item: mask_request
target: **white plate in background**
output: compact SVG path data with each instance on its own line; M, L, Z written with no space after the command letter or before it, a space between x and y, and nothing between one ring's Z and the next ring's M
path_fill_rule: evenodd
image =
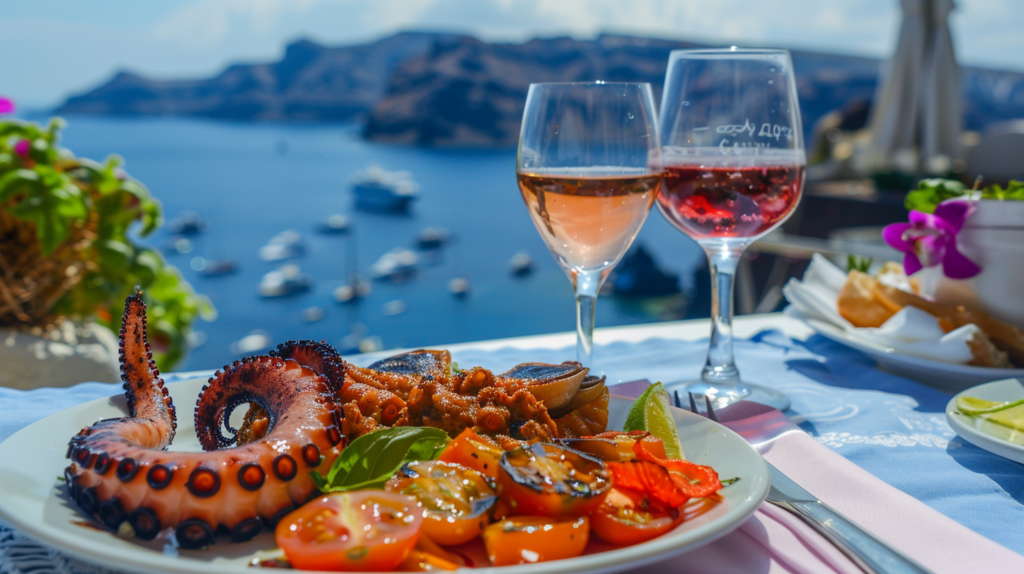
M946 418L953 430L962 438L978 447L1008 459L1024 464L1024 446L1003 439L978 429L978 419L960 413L955 405L960 396L992 401L1004 402L1024 399L1024 384L1017 378L990 382L964 390L952 399L946 406ZM1001 426L994 430L1016 435L1020 441L1024 441L1024 434Z
M898 352L889 347L850 336L846 331L828 322L808 317L791 305L785 309L785 314L804 322L819 334L835 342L858 350L870 356L885 371L914 380L943 391L955 393L980 384L998 379L1017 378L1024 378L1024 369L1006 369L940 362Z

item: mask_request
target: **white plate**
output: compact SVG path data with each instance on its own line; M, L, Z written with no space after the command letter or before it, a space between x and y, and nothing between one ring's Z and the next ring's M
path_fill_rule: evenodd
M954 393L996 379L1020 377L1024 379L1024 369L1003 369L941 362L900 353L889 347L851 337L846 331L828 322L808 317L791 305L785 309L786 315L802 321L821 335L837 343L859 350L874 359L883 370L914 380L938 389Z
M222 573L253 574L254 570L246 565L258 551L274 547L272 535L266 532L248 543L232 544L221 538L209 550L164 552L159 542L143 543L121 539L104 530L91 527L87 519L65 500L63 483L58 480L68 463L64 456L71 436L100 419L126 416L127 410L123 395L92 401L63 411L24 428L0 444L0 518L34 538L72 556L113 569L170 573ZM685 450L694 462L713 466L723 478L740 477L738 482L722 490L723 501L706 513L684 523L671 532L643 544L565 560L497 569L503 573L528 573L613 572L663 560L715 540L741 525L767 496L769 477L764 460L747 442L727 428L686 411L672 409ZM200 450L190 415L182 408L179 413L177 438L171 450ZM205 379L196 379L167 385L175 403L184 407L195 403ZM609 428L621 429L632 401L615 397L611 398Z
M1024 383L1015 378L986 383L963 391L951 400L946 406L946 418L952 428L959 436L978 447L1024 465L1024 446L996 437L977 428L977 419L959 413L956 407L957 398L962 396L1001 402L1024 399ZM1018 440L1024 437L1017 431ZM1009 429L1010 434L1017 432Z

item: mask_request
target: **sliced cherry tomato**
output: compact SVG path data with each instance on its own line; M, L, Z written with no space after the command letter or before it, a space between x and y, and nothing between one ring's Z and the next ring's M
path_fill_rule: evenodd
M530 516L510 518L493 523L484 530L483 539L489 558L494 566L503 566L571 558L581 555L589 539L589 519L585 516L563 521Z
M451 571L457 570L459 566L442 558L432 554L418 550L413 549L401 565L401 571L410 572Z
M635 459L634 446L638 441L653 455L662 458L667 458L663 442L646 431L607 431L591 437L584 437L576 439L564 439L558 442L569 447L595 456L606 461L627 462Z
M512 509L510 507L507 503L499 498L499 499L495 504L492 510L492 516L496 521L513 515Z
M415 554L420 554L420 558L425 560L428 566L438 569L442 569L448 565L453 565L457 568L462 567L472 568L474 565L472 559L460 552L451 551L447 550L436 543L426 536L420 536L417 542L416 547L410 555L410 559ZM409 563L408 557L406 563Z
M612 462L606 463L613 477L614 485L618 488L636 492L670 508L678 508L684 505L690 497L682 493L678 488L670 473L662 466L649 461L635 461L631 462Z
M499 495L515 515L530 515L560 518L574 517L590 513L600 505L612 485L611 475L601 461L577 451L552 444L539 443L521 447L505 453L501 460L497 483Z
M624 446L628 445L630 449L630 457L635 458L635 447L639 445L656 457L663 459L667 458L667 454L663 442L660 438L654 436L648 431L608 431L597 435L598 438L609 438Z
M423 520L422 511L416 499L408 496L377 490L358 491L332 494L315 499L284 517L276 527L275 538L278 546L282 548L293 566L300 569L340 571L384 571L393 569L404 561L416 543Z
M637 460L655 463L665 468L681 493L689 497L694 498L705 497L715 493L722 488L717 472L709 466L700 465L678 459L668 459L656 456L637 441L634 450Z
M499 462L504 451L492 442L480 436L469 427L452 440L442 453L438 460L461 465L477 471L492 479L497 478Z
M417 499L424 509L423 534L439 544L446 545L462 544L477 537L489 521L488 511L497 499L494 489L480 472L459 465L440 461L410 462L403 467L385 485L385 490L411 496Z
M649 498L624 490L613 488L600 507L591 516L591 524L594 534L607 542L618 545L631 545L649 540L667 532L675 526L680 515L677 510L651 503Z

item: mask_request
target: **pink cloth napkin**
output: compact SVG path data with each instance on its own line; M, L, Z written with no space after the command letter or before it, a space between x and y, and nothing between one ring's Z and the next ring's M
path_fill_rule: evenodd
M845 516L936 573L995 572L1024 572L1024 557L972 531L874 476L821 444L805 433L795 432L778 437L763 454L765 459L821 500ZM819 534L791 513L766 502L758 510L751 519L729 535L700 548L664 562L636 570L634 574L667 573L787 573L800 574L823 573L856 574L862 571ZM617 385L612 391L617 395L635 394Z

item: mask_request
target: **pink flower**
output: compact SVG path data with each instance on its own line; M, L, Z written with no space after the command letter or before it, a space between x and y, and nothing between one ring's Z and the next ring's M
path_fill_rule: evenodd
M0 114L13 113L15 110L15 106L13 100L0 96Z
M31 142L26 139L20 139L14 146L14 150L17 155L23 158L27 158L31 147Z
M933 215L914 210L910 212L909 223L898 223L887 226L883 231L882 235L887 244L897 250L905 253L904 262L905 272L909 275L925 267L932 267L941 264L945 275L954 279L964 279L972 277L981 272L981 268L957 250L956 237L967 218L975 208L975 203L965 199L953 199L939 203Z

